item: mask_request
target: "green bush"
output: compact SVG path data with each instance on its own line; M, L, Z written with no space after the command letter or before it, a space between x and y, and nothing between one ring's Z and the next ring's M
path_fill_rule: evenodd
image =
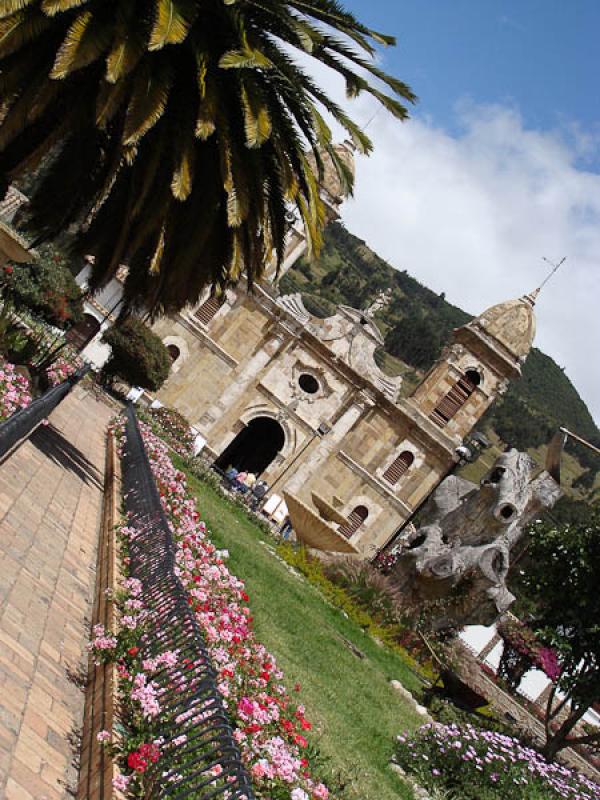
M83 295L70 270L68 259L62 251L52 245L43 245L38 250L39 256L36 261L28 264L11 264L11 272L6 275L7 289L16 309L26 308L52 325L63 328L80 321L83 315Z
M160 338L141 320L132 316L108 329L102 339L113 349L111 355L103 370L108 378L119 377L132 385L152 390L158 390L169 375L171 360L167 349Z

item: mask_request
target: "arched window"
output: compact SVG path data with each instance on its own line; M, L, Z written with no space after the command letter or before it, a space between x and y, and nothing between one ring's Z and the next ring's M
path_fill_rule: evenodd
M430 419L440 427L444 427L455 415L467 400L481 381L481 375L475 370L467 370L465 374L459 378L457 382L439 402L430 415Z
M389 483L394 485L398 482L400 478L408 469L414 461L414 454L409 451L403 451L387 468L383 474L383 479Z
M338 532L347 538L350 538L366 520L368 516L368 510L365 506L359 505L352 510L345 524L341 525Z
M167 345L167 350L169 354L172 364L178 359L180 355L180 351L178 347L172 344Z
M194 315L199 322L204 325L208 325L216 314L223 302L223 297L218 297L215 295L210 295L204 302L203 304L199 306Z

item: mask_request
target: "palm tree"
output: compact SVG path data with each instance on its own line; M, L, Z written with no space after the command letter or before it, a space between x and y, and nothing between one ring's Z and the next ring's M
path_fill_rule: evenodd
M286 208L297 207L314 250L318 250L324 211L317 191L323 152L328 153L349 190L352 177L334 150L324 112L342 124L360 152L369 153L371 141L299 64L298 52L317 60L343 76L350 98L367 91L397 118L404 119L408 111L398 98L411 102L416 99L408 86L381 71L372 61L375 43L392 44L393 39L368 29L332 0L0 0L0 187L36 171L27 224L38 240L50 239L75 225L77 250L96 255L92 285L98 287L112 277L123 260L130 265L124 293L128 305L169 312L197 299L207 283L221 288L246 273L249 283L259 277L268 258L282 259L286 226Z

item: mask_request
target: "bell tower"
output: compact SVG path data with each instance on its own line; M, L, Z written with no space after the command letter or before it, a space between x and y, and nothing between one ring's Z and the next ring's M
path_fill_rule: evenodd
M470 432L497 396L505 392L510 380L520 377L522 366L531 348L535 333L534 305L539 289L531 294L493 306L464 326L455 330L453 343L443 351L440 357L407 401L415 406L437 426L458 442Z

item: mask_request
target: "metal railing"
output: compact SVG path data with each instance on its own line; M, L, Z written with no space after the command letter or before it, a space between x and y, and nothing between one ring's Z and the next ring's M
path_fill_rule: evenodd
M175 571L175 544L160 498L132 405L126 410L126 438L122 461L122 480L128 523L136 532L129 545L130 575L141 581L148 619L140 647L144 658L154 658L166 650L177 651L178 657L176 666L163 666L151 679L156 682L161 709L157 735L163 740L161 760L146 774L147 797L193 798L199 800L225 796L232 798L253 800L254 796L250 779L245 769L222 698L217 688L217 676L212 664L200 629L188 602L188 596Z
M4 459L11 452L21 443L28 438L43 420L52 412L71 390L75 384L81 380L90 369L86 366L76 372L65 381L51 388L24 408L14 413L6 420L0 424L0 460Z

